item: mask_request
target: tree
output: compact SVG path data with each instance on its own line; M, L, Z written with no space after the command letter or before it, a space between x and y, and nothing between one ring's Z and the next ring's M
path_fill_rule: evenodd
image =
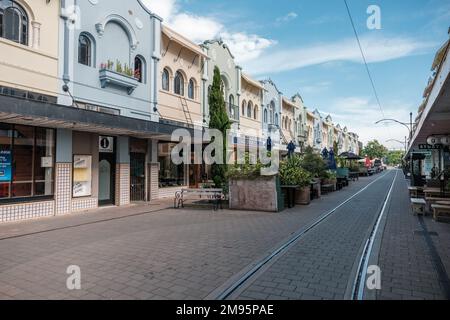
M404 153L403 151L389 151L386 157L386 164L389 165L394 166L402 164Z
M367 156L371 159L380 158L384 158L388 153L388 149L377 141L378 140L374 140L369 142L363 150L362 153L363 156Z
M312 147L308 146L305 150L305 152L301 160L301 167L312 175L313 177L320 178L324 177L328 168L327 163L325 162L320 154L316 153Z
M212 129L216 129L222 132L223 138L223 164L213 164L211 169L214 182L217 188L221 188L226 187L226 178L227 166L226 162L227 148L227 131L232 126L227 112L224 98L220 70L217 66L214 69L214 74L213 81L208 99L209 103L210 122L208 126Z

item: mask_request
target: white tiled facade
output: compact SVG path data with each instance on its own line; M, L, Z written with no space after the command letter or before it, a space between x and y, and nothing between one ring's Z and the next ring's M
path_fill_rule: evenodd
M81 199L73 199L72 202L72 212L82 211L95 209L98 208L98 199L96 198L83 198Z
M30 219L54 215L54 201L52 200L50 201L35 202L29 203L25 203L5 205L0 205L0 222L9 222Z
M116 197L116 206L122 206L130 204L130 164L121 163L116 165L116 191L115 189Z
M56 163L56 171L55 178L56 176L55 197L55 203L56 215L70 214L72 207L72 189L71 185L72 177L72 163Z

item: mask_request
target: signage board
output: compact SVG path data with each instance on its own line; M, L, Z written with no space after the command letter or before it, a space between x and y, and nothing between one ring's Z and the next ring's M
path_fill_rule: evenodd
M113 137L99 136L99 152L102 153L113 153L114 151L114 139Z
M12 171L11 154L11 150L4 150L0 151L0 182L10 182L12 178Z

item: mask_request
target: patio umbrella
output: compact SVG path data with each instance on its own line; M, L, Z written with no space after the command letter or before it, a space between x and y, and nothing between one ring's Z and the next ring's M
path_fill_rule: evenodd
M322 158L325 160L328 160L329 158L329 153L327 149L325 148L324 148L321 154L322 154Z
M341 154L340 157L346 160L359 160L363 159L363 158L351 152L345 152Z
M337 170L337 166L335 157L333 149L330 149L329 154L329 169L332 170Z

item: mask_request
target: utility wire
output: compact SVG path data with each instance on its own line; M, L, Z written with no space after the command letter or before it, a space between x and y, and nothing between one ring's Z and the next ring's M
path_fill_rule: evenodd
M344 0L346 7L350 20L358 45L364 62L367 73L369 78L379 107L382 113L384 119L385 117L386 119L384 111L381 104L378 93L376 89L374 81L369 68L368 65L360 40L359 36L357 32L351 12L348 5L347 0Z

